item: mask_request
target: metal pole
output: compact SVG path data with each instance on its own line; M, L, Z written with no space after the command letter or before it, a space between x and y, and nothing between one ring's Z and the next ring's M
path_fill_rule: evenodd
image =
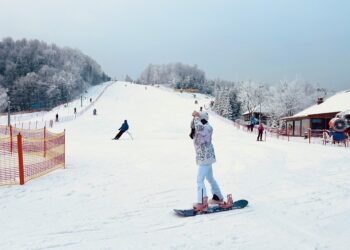
M10 103L12 102L8 101L8 126L12 125L11 124L10 113Z
M259 120L259 126L261 123L261 100L260 102L260 107Z
M81 94L81 108L83 105L83 96Z
M261 107L262 99L261 101L262 97L262 89L264 86L263 85L259 85L259 102L260 106L259 119L259 126L261 123Z

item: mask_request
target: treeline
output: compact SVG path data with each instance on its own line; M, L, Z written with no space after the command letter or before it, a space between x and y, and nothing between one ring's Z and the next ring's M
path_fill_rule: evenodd
M7 105L7 100L11 100L11 109L19 111L22 110L28 110L34 108L49 109L60 104L70 101L86 90L89 86L94 85L110 80L110 77L103 72L100 66L92 59L78 50L69 48L61 48L53 44L49 44L36 40L28 40L24 39L15 41L11 38L5 38L0 43L0 111L4 110Z
M147 66L145 70L141 74L141 75L137 81L137 83L146 84L165 84L177 89L198 89L202 93L206 93L211 94L213 89L207 83L204 71L200 70L197 66L185 65L181 63L171 63L173 64L157 65L151 64Z
M302 80L282 81L275 85L271 85L264 83L250 80L248 81L232 82L229 84L224 84L217 83L216 85L214 110L221 115L232 120L240 119L242 114L246 112L251 113L262 113L267 116L267 122L271 125L279 125L281 118L293 115L312 105L316 104L318 98L325 98L333 94L333 92L324 88L322 88L317 84L310 83Z
M208 94L215 97L213 108L214 111L227 118L233 120L240 119L242 114L246 112L252 113L261 111L268 115L268 119L270 124L278 123L282 117L290 116L316 103L318 98L324 98L332 94L329 90L322 88L317 84L310 83L302 80L282 81L276 85L271 85L264 83L250 80L234 82L217 79L214 80L206 79L204 71L195 66L186 65L179 63L173 64L157 65L149 64L136 82L143 84L164 84L177 89L197 89L201 93Z

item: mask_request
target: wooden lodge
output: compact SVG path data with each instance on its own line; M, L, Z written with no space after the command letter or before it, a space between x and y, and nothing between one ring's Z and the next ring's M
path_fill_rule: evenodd
M314 131L321 131L325 129L329 129L329 121L333 118L339 113L350 109L350 90L349 90L338 93L324 101L320 97L316 104L292 116L283 119L286 123L286 133L292 136L304 136L308 131L310 129Z

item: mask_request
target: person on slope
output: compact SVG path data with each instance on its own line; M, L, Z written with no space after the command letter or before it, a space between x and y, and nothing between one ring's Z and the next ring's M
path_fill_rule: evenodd
M112 139L117 140L122 136L122 134L128 130L129 128L129 124L128 126L127 120L124 120L124 122L119 129L119 133Z
M194 111L192 114L195 131L193 139L196 155L196 162L198 166L197 183L197 203L192 207L197 211L206 211L208 207L208 199L206 189L204 182L205 178L210 183L213 196L211 203L222 204L226 204L223 200L223 196L220 190L220 188L213 175L212 165L216 160L214 149L212 142L212 137L213 129L208 122L208 113L204 111L205 112L200 112ZM232 199L229 201L227 201L232 203Z
M258 134L257 141L262 141L262 137L264 129L264 127L262 123L260 123L258 127Z
M252 133L255 125L256 125L257 121L257 120L254 115L253 115L250 120L250 129Z

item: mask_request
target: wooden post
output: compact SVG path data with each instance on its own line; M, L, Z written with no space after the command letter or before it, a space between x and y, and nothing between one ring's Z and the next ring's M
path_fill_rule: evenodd
M347 146L347 141L346 132L344 130L344 142L346 148Z
M309 143L310 145L311 142L311 129L309 127L308 131Z
M23 154L22 137L20 133L17 135L18 153L19 171L20 185L23 185L24 183L24 167Z

